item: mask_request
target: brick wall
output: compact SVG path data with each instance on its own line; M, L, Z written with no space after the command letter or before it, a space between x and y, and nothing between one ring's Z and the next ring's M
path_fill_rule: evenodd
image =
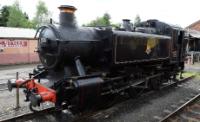
M37 40L27 39L0 39L0 65L18 64L24 63L28 63L39 62L39 58L37 54L37 53L34 52L37 46Z

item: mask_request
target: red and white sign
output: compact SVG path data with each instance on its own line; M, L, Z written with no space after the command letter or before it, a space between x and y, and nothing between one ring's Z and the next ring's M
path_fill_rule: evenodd
M11 40L13 41L9 40L0 40L0 48L14 48L27 47L27 40Z

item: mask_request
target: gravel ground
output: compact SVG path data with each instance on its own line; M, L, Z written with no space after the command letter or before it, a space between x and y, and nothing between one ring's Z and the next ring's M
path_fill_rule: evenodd
M19 111L15 111L16 104L14 103L16 103L15 90L11 91L13 92L5 91L1 91L0 98L0 120L7 118L9 118L13 116L13 115L17 115L21 113L20 111L24 111L24 109L26 112L29 110L27 108L28 104L29 103L25 103L24 100L24 94L23 96L21 89L20 92L20 105L21 109L20 107ZM27 109L26 111L25 109L26 109Z
M20 107L19 111L15 111L16 103L16 93L14 88L12 92L6 91L8 90L2 91L1 90L0 97L0 120L11 117L14 115L17 115L23 113L29 112L28 105L28 103L24 102L24 100L25 98L22 90L20 90ZM24 77L28 77L28 73L32 72L33 70L37 65L38 64L27 64L25 65L20 65L4 66L0 66L0 84L7 83L8 79L13 79L17 78L15 76L16 72L19 72L19 77L24 78Z
M138 99L132 100L134 99L129 99L123 102L117 104L105 110L102 110L89 117L80 117L75 119L75 121L86 122L99 122L103 121L108 122L156 122L169 113L191 98L199 92L200 88L200 83L198 77L192 80L177 86L178 87L167 89L169 90L163 90L146 95L143 96ZM23 113L30 112L28 109L27 104L23 102L24 95L20 90L20 104L21 108L17 111L14 111L15 105L15 89L11 92L5 91L1 91L0 98L0 120L10 117L14 115L18 115ZM64 112L63 113L47 115L43 115L37 118L30 118L29 120L38 122L47 121L53 122L58 121L65 121L69 122L73 120L74 121L74 117L71 117L68 113ZM35 64L30 66L23 66L15 68L1 69L0 67L0 76L2 79L15 78L11 75L15 75L16 71L20 72L22 71L25 75L35 67ZM20 73L20 77L24 74ZM192 70L192 67L189 68Z
M166 116L169 112L171 112L180 106L195 95L199 93L200 85L199 79L195 79L191 81L177 87L169 89L170 90L165 90L158 92L154 93L154 94L142 97L136 100L128 100L113 107L109 109L104 112L98 117L97 117L86 119L86 121L96 121L115 122L119 121L130 122L155 122L159 121L162 117ZM105 112L107 111L113 111L111 112Z

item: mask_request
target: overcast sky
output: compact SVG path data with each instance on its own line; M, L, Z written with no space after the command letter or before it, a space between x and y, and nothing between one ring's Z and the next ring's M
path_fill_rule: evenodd
M185 27L194 22L200 19L200 13L199 15L200 9L200 0L43 0L52 14L52 18L57 21L58 21L58 16L59 12L57 8L60 5L72 5L76 7L77 8L76 15L77 21L79 25L81 25L90 21L94 19L98 16L102 16L105 12L108 12L111 16L112 22L117 23L121 22L121 20L125 18L130 19L134 21L135 16L138 14L141 18L143 20L152 19L156 19L172 24L176 25L180 25L181 27ZM31 18L33 17L35 12L36 12L36 7L38 0L18 0L20 3L22 10L28 13L29 17ZM0 6L7 5L11 5L16 0L0 0Z

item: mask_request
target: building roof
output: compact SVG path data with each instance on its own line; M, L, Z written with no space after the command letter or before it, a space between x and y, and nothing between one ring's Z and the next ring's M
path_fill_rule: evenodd
M188 28L193 30L200 31L200 20L197 21L186 27L187 30Z
M191 24L185 28L186 32L186 36L190 37L189 36L191 37L198 38L200 39L200 20L197 21Z
M19 28L5 27L0 27L0 38L15 38L28 39L26 38L30 39L34 39L34 38L36 31L37 30L24 28Z
M194 29L186 29L186 36L189 37L200 38L200 31L192 30Z

